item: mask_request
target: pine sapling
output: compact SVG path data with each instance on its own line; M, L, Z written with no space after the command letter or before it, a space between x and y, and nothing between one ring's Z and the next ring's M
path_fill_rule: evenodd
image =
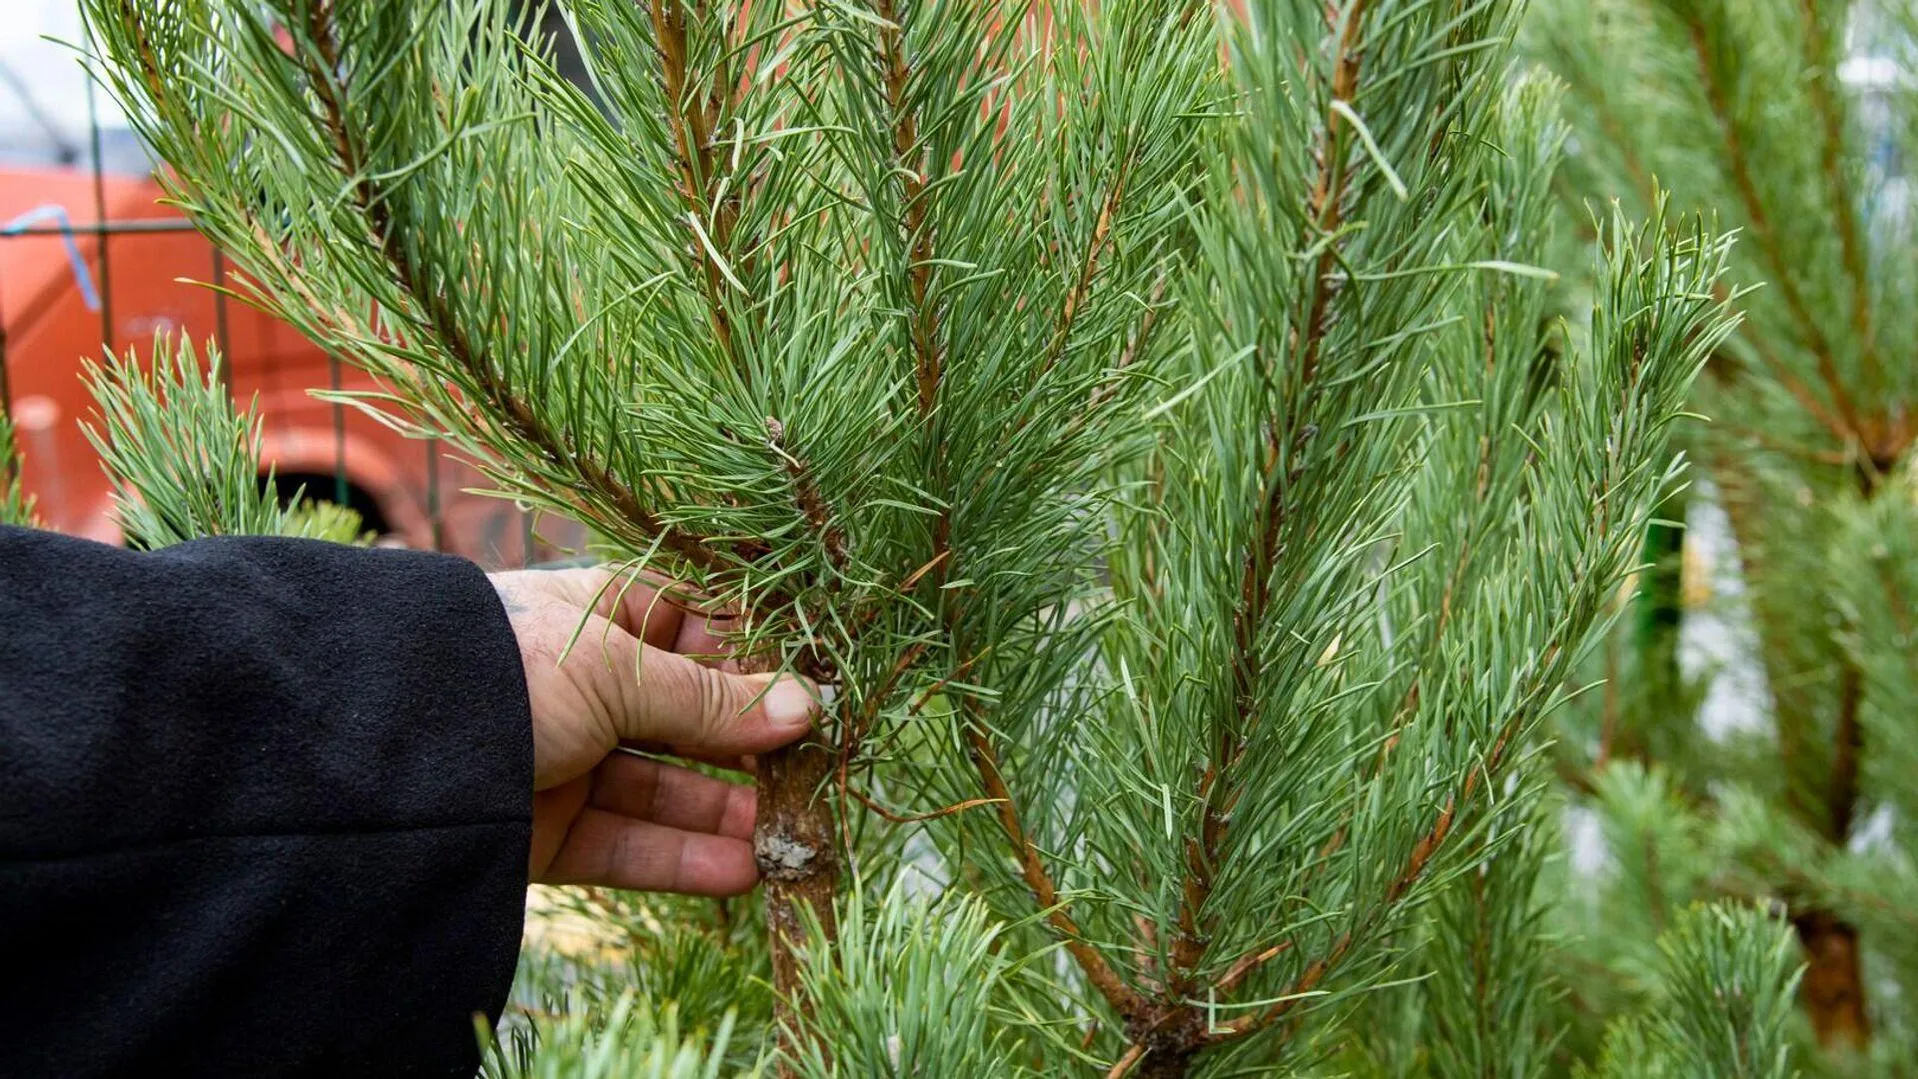
M1729 244L1695 222L1605 220L1590 348L1569 348L1543 316L1551 275L1537 266L1560 139L1552 84L1507 70L1514 4L1403 0L1252 4L1241 15L1174 0L1047 6L1011 0L741 5L712 0L583 0L564 6L593 94L563 81L505 2L88 1L100 71L163 159L178 202L234 258L238 292L379 377L387 389L350 398L406 431L451 439L517 501L588 524L619 570L667 575L675 597L729 620L734 662L802 674L832 695L818 735L759 762L758 856L774 1006L766 1031L719 1019L708 1067L756 1037L783 1073L1188 1075L1198 1068L1279 1067L1366 1032L1346 1020L1417 958L1399 947L1427 903L1536 836L1535 736L1634 559L1655 498L1677 477L1667 443L1693 375L1733 327L1717 288ZM634 1020L629 995L603 1028L544 1023L554 1069L679 1028ZM1502 1029L1483 1052L1536 1053L1538 1030ZM1535 922L1520 907L1501 929L1521 957ZM1526 903L1523 871L1494 894Z

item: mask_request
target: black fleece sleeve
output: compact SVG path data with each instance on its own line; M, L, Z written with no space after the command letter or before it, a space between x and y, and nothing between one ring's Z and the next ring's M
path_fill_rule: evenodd
M270 539L210 539L155 553L135 553L49 534L0 528L0 1074L11 1076L178 1075L471 1075L477 1063L472 1014L498 1015L513 974L524 900L532 768L530 714L519 655L501 603L481 571L453 557Z

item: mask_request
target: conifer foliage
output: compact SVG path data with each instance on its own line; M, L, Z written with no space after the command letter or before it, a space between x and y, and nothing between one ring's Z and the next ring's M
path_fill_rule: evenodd
M147 366L130 353L87 371L97 414L85 430L114 486L114 513L127 545L152 550L211 535L273 535L351 543L360 537L358 516L344 507L305 499L303 490L282 505L270 469L261 462L261 419L252 408L237 412L220 377L221 357L212 349L204 367L189 342L160 339Z
M19 458L12 423L5 417L0 415L0 524L30 526L36 522L31 499L23 488L18 464Z
M1572 198L1649 206L1654 179L1742 231L1727 283L1754 287L1743 326L1712 358L1695 398L1711 421L1686 435L1711 493L1689 516L1721 509L1729 521L1740 591L1729 611L1680 611L1676 548L1641 608L1645 615L1621 649L1630 686L1588 731L1565 741L1574 768L1634 757L1653 772L1642 781L1594 785L1601 814L1623 823L1627 815L1604 803L1649 783L1669 791L1673 814L1635 826L1634 847L1682 833L1690 857L1668 858L1658 909L1716 893L1765 898L1785 908L1803 946L1802 1010L1833 1074L1898 1074L1918 1052L1908 1001L1918 984L1908 941L1914 793L1910 613L1913 599L1911 454L1917 372L1906 339L1918 276L1907 184L1915 112L1906 59L1917 28L1910 5L1821 0L1584 0L1540 5L1535 24L1538 54L1570 83L1568 112L1581 144L1565 172ZM1705 686L1684 681L1675 643L1690 615L1717 615L1751 632L1763 685L1750 707L1756 727L1716 745L1697 722Z
M538 979L489 1058L496 1074L988 1075L1306 1073L1367 1045L1367 1003L1438 965L1493 956L1502 969L1415 998L1412 1029L1433 1074L1539 1074L1554 1034L1522 998L1549 978L1538 966L1538 722L1576 690L1569 679L1674 471L1668 442L1694 374L1733 329L1718 282L1730 245L1695 222L1606 220L1589 350L1568 349L1549 323L1542 256L1561 141L1554 84L1507 69L1517 8L1497 0L1272 0L1231 11L1185 2L581 0L564 7L591 74L591 97L557 77L508 5L490 0L87 0L100 72L171 169L176 198L242 269L236 289L384 381L356 402L406 430L448 438L484 464L507 497L589 524L611 562L683 581L681 594L733 614L740 662L800 672L833 692L818 736L759 762L759 918L668 898L584 898L624 919L633 966L601 959ZM1740 1057L1789 975L1762 947L1763 925L1722 912L1690 923L1669 949L1682 1017L1633 1043L1670 1061ZM1747 977L1748 1007L1725 1009L1701 987L1733 967Z

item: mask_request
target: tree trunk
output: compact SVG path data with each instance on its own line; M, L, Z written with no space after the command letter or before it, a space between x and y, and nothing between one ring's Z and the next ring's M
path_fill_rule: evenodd
M1141 1060L1135 1073L1136 1079L1185 1079L1196 1054L1191 1050L1156 1050L1147 1053Z
M775 1016L782 1048L793 1048L796 1001L799 994L800 949L807 938L802 908L810 908L829 940L837 936L833 903L839 872L832 812L822 793L834 759L826 744L815 734L792 746L757 757L758 805L754 841L755 860L762 877L775 992Z
M1864 1049L1871 1036L1856 928L1828 911L1812 910L1796 914L1793 920L1809 963L1801 987L1801 997L1821 1047L1827 1050L1843 1048ZM1856 805L1862 734L1858 716L1862 691L1862 676L1855 666L1846 662L1841 678L1837 732L1827 794L1827 837L1836 849L1842 850L1850 835Z
M1866 1011L1856 928L1825 911L1808 911L1794 916L1793 922L1806 953L1808 965L1801 986L1801 997L1820 1045L1828 1050L1838 1048L1863 1048L1870 1039L1870 1023Z
M1205 1013L1197 1007L1176 1000L1168 1002L1162 1001L1151 1011L1132 1018L1128 1023L1128 1033L1135 1045L1143 1045L1146 1051L1132 1070L1127 1073L1128 1079L1185 1079L1204 1044L1207 1021Z

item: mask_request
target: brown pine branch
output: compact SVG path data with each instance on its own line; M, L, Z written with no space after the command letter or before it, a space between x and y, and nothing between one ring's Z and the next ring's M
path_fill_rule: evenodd
M854 791L850 783L850 768L853 757L857 754L886 699L890 697L903 678L927 648L927 641L916 641L904 650L886 676L868 693L866 704L857 717L842 731L837 764L837 784L842 794L852 794L869 807L887 815L868 799ZM849 830L843 837L849 850L852 838ZM902 592L911 589L909 584Z
M674 143L676 182L682 205L688 215L707 215L711 223L709 238L715 250L730 251L741 200L737 190L730 190L717 206L709 205L709 193L717 188L722 158L714 153L713 133L724 114L736 105L741 81L726 64L718 65L708 86L696 96L690 78L685 12L679 0L651 0L650 13L668 104L668 126ZM726 283L719 264L696 234L688 238L701 278L715 337L742 380L748 379L748 371L738 362L731 319L724 299ZM730 24L724 36L731 45Z
M162 73L139 7L133 0L120 0L121 19L132 30L139 53L139 68L151 102L158 108L167 102L167 80Z
M1115 218L1121 211L1122 202L1136 157L1136 144L1128 148L1104 197L1089 240L1073 284L1062 302L1055 328L1044 354L1038 372L1041 377L1050 372L1064 353L1077 317L1089 294L1110 238Z
M897 824L919 823L938 819L981 806L997 804L997 800L990 798L979 798L969 799L935 810L916 813L903 813L889 809L856 787L845 787L845 792L868 809L889 822Z
M1858 798L1860 763L1863 746L1863 733L1860 716L1863 692L1862 675L1855 663L1847 661L1839 674L1839 711L1835 727L1833 756L1827 783L1827 836L1834 845L1842 847L1849 841Z
M902 225L909 247L910 345L914 364L918 411L923 421L933 419L945 366L937 305L931 302L934 248L927 212L925 175L914 163L924 153L919 146L918 116L906 96L910 74L906 60L903 23L893 0L878 0L874 11L887 24L877 32L883 83L893 118L893 149L903 181ZM1089 941L1064 906L1039 853L1026 834L990 738L977 718L970 716L967 734L970 756L1011 845L1022 876L1049 923L1064 939L1065 946L1091 983L1120 1015L1130 1018L1143 1012L1145 1003ZM951 574L950 513L942 510L934 522L932 555L920 571L942 582ZM958 648L958 619L950 597L944 597L942 621L950 644Z
M813 533L818 536L830 563L836 569L844 569L847 560L846 535L836 523L830 507L820 492L809 462L785 449L785 426L775 417L766 417L768 445L781 460L793 487L794 499L801 514Z
M1866 1006L1858 928L1828 912L1817 909L1792 913L1791 920L1808 958L1799 992L1821 1047L1861 1049L1871 1041L1871 1023Z
M1316 231L1321 239L1335 236L1344 223L1343 215L1347 178L1345 147L1340 135L1347 122L1336 112L1329 111L1319 146L1319 173L1312 196ZM1339 253L1335 244L1328 241L1317 259L1307 316L1305 349L1299 375L1301 385L1309 385L1316 374L1333 296L1339 289L1338 261ZM1336 47L1330 100L1350 104L1356 96L1361 60L1358 35L1366 13L1367 0L1355 0L1348 11Z
M842 793L845 789L843 755L816 732L801 742L758 755L755 762L760 804L753 835L755 862L761 874L773 972L775 1019L780 1042L787 1050L798 1050L802 955L807 911L827 942L837 938L835 907L840 861L833 809L824 796L838 759ZM804 461L783 451L784 427L768 417L768 444L785 462L803 518L824 543L831 563L841 567L845 557L843 534L838 531ZM851 725L843 715L839 727L841 739L850 737ZM814 678L825 673L813 655ZM793 1075L788 1064L780 1064L779 1075Z
M933 273L934 241L927 224L926 175L915 163L924 154L919 145L918 114L906 98L910 74L905 54L904 27L893 0L878 0L874 12L886 23L878 32L883 84L893 119L893 150L902 179L902 224L909 246L910 340L914 360L919 413L928 418L935 408L944 365L943 347L939 339L939 319L936 305L929 303Z
M1215 884L1217 863L1228 835L1230 818L1241 792L1229 779L1249 743L1241 725L1253 722L1258 714L1259 635L1270 603L1271 573L1281 554L1286 515L1285 494L1302 478L1302 458L1286 468L1286 438L1276 416L1268 421L1260 501L1232 621L1232 653L1226 674L1232 686L1234 722L1222 723L1195 793L1202 806L1198 836L1188 837L1177 927L1166 984L1167 1000L1128 1024L1131 1045L1113 1073L1124 1076L1137 1064L1142 1079L1177 1079L1186 1075L1201 1047L1227 1038L1208 1026L1206 1013L1187 1002L1200 964L1210 946L1210 924L1203 911ZM1319 174L1311 193L1312 238L1326 244L1316 260L1303 324L1294 334L1300 357L1295 392L1303 396L1312 391L1330 324L1332 304L1341 282L1337 236L1342 226L1349 181L1343 118L1329 107L1318 147ZM1335 41L1330 100L1349 103L1356 94L1361 62L1360 37L1368 0L1354 0ZM1291 949L1289 941L1241 957L1224 974L1212 994L1233 989L1259 965ZM1352 944L1349 932L1332 957L1322 957L1306 969L1311 983L1298 991L1309 992ZM1293 435L1290 451L1297 458L1313 431L1308 425Z
M1214 886L1216 865L1240 791L1229 783L1229 774L1245 751L1246 737L1237 724L1222 722L1212 756L1198 782L1197 799L1203 805L1199 836L1188 839L1170 989L1180 996L1191 987L1192 972L1207 950L1210 935L1202 912ZM1238 605L1233 614L1233 652L1228 673L1233 689L1233 704L1239 725L1252 722L1257 714L1257 676L1261 667L1258 638L1270 600L1270 576L1280 552L1285 519L1284 493L1299 477L1299 464L1282 476L1281 436L1276 416L1267 422L1267 457L1255 540L1245 560ZM1312 193L1312 219L1325 248L1317 258L1304 327L1298 391L1303 396L1312 386L1329 324L1330 303L1340 281L1336 235L1342 224L1348 179L1342 130L1346 121L1329 108L1319 145L1319 174ZM1348 103L1356 93L1361 61L1359 39L1368 0L1354 0L1334 48L1331 100Z
M907 62L903 21L893 0L878 0L874 11L885 23L877 32L883 86L892 119L893 154L902 182L901 226L908 242L909 341L915 374L918 414L929 425L937 407L945 360L937 305L931 302L934 247L927 211L927 178L924 168L914 167L925 154L919 144L919 117L907 94L910 72ZM933 521L931 564L937 583L943 584L952 566L950 543L951 517L949 508L942 507ZM945 487L945 454L935 452L932 464L934 487Z
M996 803L999 820L1010 841L1023 878L1049 924L1062 936L1065 946L1093 986L1118 1014L1130 1020L1148 1013L1148 1003L1119 974L1089 941L1063 904L1040 853L1023 828L1016 804L1003 778L1000 763L991 740L976 717L969 718L967 736L972 759L984 783L988 797Z
M1864 443L1864 432L1857 413L1837 371L1832 346L1805 301L1757 186L1724 86L1713 63L1705 24L1695 13L1686 22L1707 102L1717 122L1733 186L1745 211L1752 235L1792 316L1814 356L1819 376L1837 411L1849 441Z
M1223 995L1232 992L1252 973L1264 964L1290 951L1296 942L1289 939L1273 946L1248 952L1235 961L1214 984L1214 994Z
M1142 1043L1135 1043L1122 1055L1106 1073L1106 1079L1122 1079L1130 1074L1146 1051L1146 1046Z
M1809 91L1821 125L1820 164L1839 237L1842 261L1852 289L1852 321L1868 364L1876 365L1877 359L1870 304L1870 284L1851 191L1843 172L1845 118L1841 96L1834 84L1833 57L1817 0L1800 0L1805 23Z
M1866 1006L1867 991L1863 980L1857 927L1831 911L1816 907L1792 911L1792 923L1808 959L1800 994L1820 1045L1826 1048L1842 1046L1862 1047L1871 1040L1871 1025ZM1864 680L1856 664L1847 657L1841 660L1838 707L1831 763L1827 775L1825 837L1835 850L1846 849L1857 806L1863 735L1860 713Z
M754 834L754 857L761 876L775 991L774 1013L782 1046L793 1050L798 1039L803 947L806 939L804 912L809 910L827 942L836 939L835 900L839 873L839 859L832 810L823 797L833 772L834 750L815 733L797 744L756 757L758 805Z

